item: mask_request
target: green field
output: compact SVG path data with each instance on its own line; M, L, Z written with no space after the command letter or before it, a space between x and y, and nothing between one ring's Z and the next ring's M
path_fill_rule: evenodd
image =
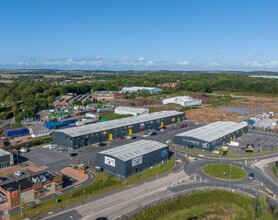
M217 178L226 180L230 179L232 180L236 180L244 178L247 176L247 171L240 168L240 167L228 164L222 164L218 163L220 164L210 164L203 167L202 170L206 175Z
M237 194L224 191L203 191L171 199L158 205L142 211L128 219L135 220L147 220L151 219L168 220L186 220L192 218L203 220L207 219L208 220L251 220L255 219L268 220L276 219L267 210L267 205L265 200L262 196L255 199L251 199Z

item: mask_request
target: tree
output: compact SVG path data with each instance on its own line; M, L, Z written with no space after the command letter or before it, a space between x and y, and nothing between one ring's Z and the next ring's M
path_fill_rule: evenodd
M14 115L18 115L16 114L20 111L19 110L16 104L14 106L13 104L12 110L14 114Z

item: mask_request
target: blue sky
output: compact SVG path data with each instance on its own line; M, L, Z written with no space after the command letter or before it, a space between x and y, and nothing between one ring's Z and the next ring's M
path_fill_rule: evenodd
M271 70L278 71L278 0L272 0L132 0L0 0L0 68L48 68L75 69L146 70L166 69L177 70Z

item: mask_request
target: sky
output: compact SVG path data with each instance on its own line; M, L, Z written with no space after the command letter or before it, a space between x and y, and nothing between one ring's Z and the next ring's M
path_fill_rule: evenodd
M65 69L104 70L237 70L251 71L255 70L278 71L278 0L272 0L116 0L0 0L0 68L34 69L39 68Z

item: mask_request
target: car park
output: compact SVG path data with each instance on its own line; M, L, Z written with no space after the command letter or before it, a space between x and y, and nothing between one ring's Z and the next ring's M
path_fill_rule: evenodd
M23 172L19 171L15 171L14 174L15 176L19 176L18 177L23 175Z

